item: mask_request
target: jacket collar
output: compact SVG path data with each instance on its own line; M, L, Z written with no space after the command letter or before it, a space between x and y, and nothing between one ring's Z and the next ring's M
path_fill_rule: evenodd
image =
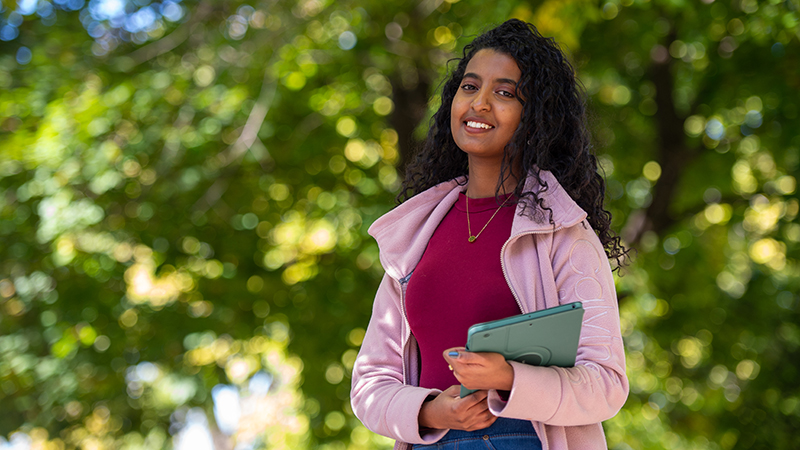
M375 221L369 229L369 234L375 238L379 247L381 264L388 275L399 280L409 275L419 262L434 231L464 190L466 185L464 176L437 185L409 199ZM549 233L561 228L571 227L583 221L587 215L566 192L550 172L542 170L539 175L549 188L540 194L545 206L553 210L553 224L549 220L549 213L535 214L535 220L526 215L520 215L522 204L518 204L511 231L511 238L525 233ZM534 177L529 176L526 182L526 190L540 191L540 187Z

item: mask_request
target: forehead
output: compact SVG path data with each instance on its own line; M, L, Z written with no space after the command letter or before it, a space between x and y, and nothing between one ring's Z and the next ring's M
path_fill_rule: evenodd
M468 63L466 67L465 74L473 73L484 79L492 79L499 78L512 79L518 81L521 75L521 72L515 60L509 55L490 49L480 49L472 58Z

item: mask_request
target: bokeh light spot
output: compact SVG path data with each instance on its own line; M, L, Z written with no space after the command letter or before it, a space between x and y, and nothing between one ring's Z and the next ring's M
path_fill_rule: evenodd
M30 49L24 46L21 46L16 53L16 61L22 65L26 65L31 62L32 58L32 53Z
M345 50L349 50L355 47L356 43L357 43L357 39L354 33L350 31L344 31L339 35L338 40L338 44L341 49Z
M336 131L341 135L347 137L351 137L355 134L357 130L357 126L355 121L353 117L349 116L342 116L337 122L336 127Z
M385 116L391 113L394 109L394 104L392 100L388 97L380 97L373 102L373 109L378 115Z
M644 165L643 170L643 175L649 180L655 182L660 178L662 171L661 167L659 163L655 161L649 161Z

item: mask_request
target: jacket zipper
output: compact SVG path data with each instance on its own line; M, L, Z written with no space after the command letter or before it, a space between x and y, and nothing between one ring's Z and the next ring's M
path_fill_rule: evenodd
M506 241L501 249L500 256L501 268L505 279L522 313L527 313L523 308L522 303L518 295L509 279L505 263L504 256L506 249L511 242L523 236L537 234L554 233L562 229L564 226L560 226L552 230L542 231L529 231L517 234L511 237ZM544 450L549 448L549 444L543 424L539 422L533 421L532 424L543 445Z
M406 276L401 279L395 279L393 278L398 285L400 290L400 298L401 314L403 317L403 321L408 334L404 334L403 339L402 351L403 353L402 357L403 361L402 367L403 373L403 383L408 384L409 375L407 367L409 360L407 353L408 351L408 343L410 331L410 326L409 326L405 309L405 290L404 286L408 281L408 276Z
M528 231L512 236L506 241L501 249L500 256L501 268L505 279L522 314L526 313L521 301L509 278L505 263L504 254L509 244L514 240L526 235L553 233L562 229L564 226L560 226L552 230L540 231Z

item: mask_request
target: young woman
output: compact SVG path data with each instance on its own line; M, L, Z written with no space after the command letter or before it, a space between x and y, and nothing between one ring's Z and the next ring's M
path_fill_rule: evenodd
M626 251L610 229L611 214L603 208L604 183L590 150L582 96L569 63L552 39L543 38L533 26L513 19L481 35L465 48L462 58L443 86L441 106L434 116L425 146L408 169L399 199L401 204L373 224L369 232L379 243L380 259L386 273L376 295L373 312L353 373L351 395L354 412L370 430L397 440L396 447L487 448L601 449L607 448L601 422L615 415L627 398L628 389L614 283L608 257L620 262ZM582 302L585 310L576 363L572 368L530 366L506 360L498 353L468 353L463 347L470 325L577 301ZM479 391L460 399L458 385Z

